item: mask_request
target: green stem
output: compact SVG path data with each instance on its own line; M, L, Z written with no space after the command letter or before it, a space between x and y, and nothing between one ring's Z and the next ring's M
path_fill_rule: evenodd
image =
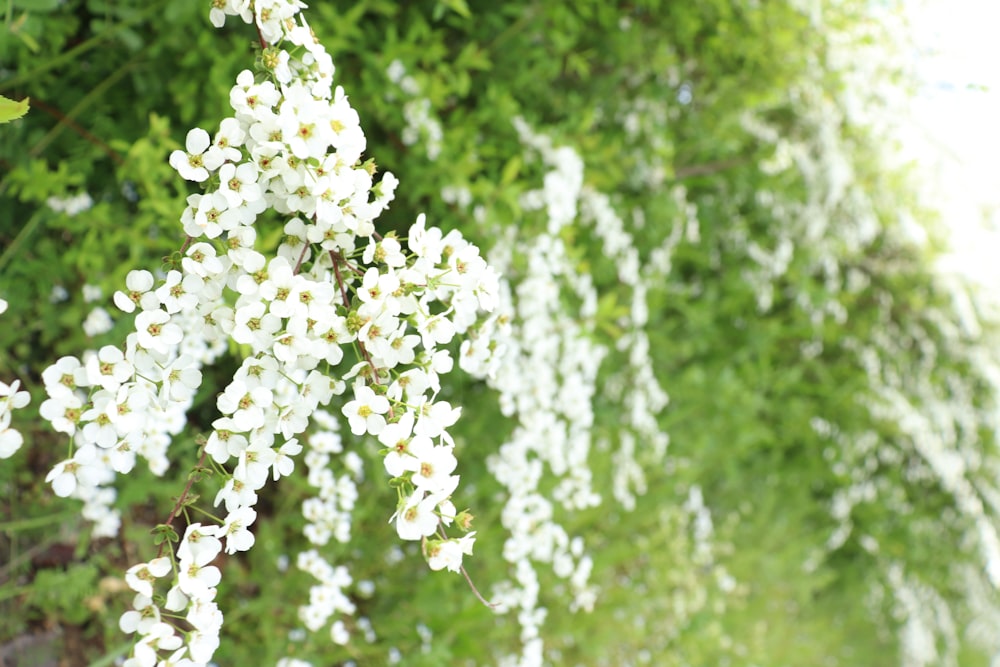
M225 520L215 516L209 512L194 505L186 505L187 508L205 516L215 522L221 525L225 525Z
M0 257L0 273L4 268L17 253L20 247L31 235L43 220L42 209L38 209L22 227L15 238L6 249Z
M16 532L59 523L77 515L77 512L62 512L62 513L46 515L30 518L0 523L0 531L8 532L9 531Z

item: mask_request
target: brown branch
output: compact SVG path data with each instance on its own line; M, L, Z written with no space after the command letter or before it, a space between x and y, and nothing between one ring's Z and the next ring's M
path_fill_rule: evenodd
M298 275L305 258L306 254L311 246L307 243L305 243L302 251L297 261L293 271L293 275Z
M178 498L166 521L163 525L170 526L184 504L184 502L195 480L196 474L191 474L181 494ZM196 468L202 468L207 454L207 448L202 447L202 452ZM164 540L160 545L157 554L157 558L161 557L168 540Z
M267 43L264 39L259 25L256 20L257 16L255 11L254 19L255 18L254 24L257 31L258 36L262 51L268 47Z
M332 250L329 253L333 264L335 279L340 289L342 298L345 308L350 309L350 303L343 280L341 275L339 266L343 256Z
M32 107L41 110L57 119L58 123L67 126L78 134L83 138L97 147L117 164L121 166L125 162L123 157L109 146L105 142L54 107L33 96L31 102ZM33 157L38 155L34 150L30 153Z
M479 591L473 582L464 565L460 565L460 571L478 600L487 607L494 610L498 605L498 603L494 603L487 601Z

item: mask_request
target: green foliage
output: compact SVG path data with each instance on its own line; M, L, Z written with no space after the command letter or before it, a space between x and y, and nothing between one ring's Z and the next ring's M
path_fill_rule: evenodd
M346 0L314 3L308 15L366 129L369 155L402 181L382 232L405 229L419 212L490 249L498 229L528 239L546 226L543 215L526 210L523 195L539 187L547 168L520 145L512 120L519 116L583 157L587 185L610 196L646 265L669 238L671 267L649 293L651 369L673 399L658 421L672 438L666 467L639 443L648 489L631 512L614 503L615 449L621 441L621 405L598 398L594 432L611 444L594 448L591 468L606 506L561 517L593 550L599 599L592 613L568 613L557 576L543 573L548 659L554 664L652 664L880 665L897 663L899 617L887 571L896 563L947 601L959 621L971 617L956 573L980 566L981 555L967 540L974 527L897 419L872 413L881 400L860 351L874 348L882 370L938 393L964 392L974 413L967 452L988 462L971 474L986 482L996 467L986 379L976 373L973 336L958 341L941 321L951 298L935 281L923 250L900 240L900 210L934 222L913 203L906 174L886 173L870 130L819 110L842 91L841 73L825 63L829 40L792 2L516 2ZM189 191L165 160L192 126L214 131L236 74L255 61L254 30L234 23L217 32L207 22L208 3L14 0L9 6L0 47L0 92L32 102L32 113L3 127L0 162L0 294L11 303L0 328L0 379L21 378L34 397L19 426L31 443L0 467L0 492L20 501L1 517L0 564L48 538L16 523L60 509L41 480L66 449L65 440L34 426L43 369L60 356L121 340L130 318L120 317L111 332L90 337L79 326L97 305L114 312L109 298L132 268L157 269L184 241L178 219ZM285 654L377 665L396 647L409 665L488 664L519 647L517 623L479 605L462 578L427 572L413 547L395 561L396 539L384 516L394 491L372 483L358 500L350 544L329 546L323 554L375 588L352 599L377 638L337 648L323 634L290 641L310 578L283 562L305 546L299 506L310 490L302 479L284 479L264 497L253 552L225 562L220 604L227 612L219 664L269 664ZM20 564L3 573L3 618L22 618L0 626L0 646L40 620L101 627L99 643L111 645L128 594L112 594L100 609L88 604L103 577L119 577L127 563L156 555L149 532L162 523L196 459L190 440L172 449L176 471L161 479L144 470L120 481L117 505L126 515L122 544L89 544L66 569ZM500 490L485 462L511 431L492 390L466 377L441 393L465 405L457 445L468 505L477 507L478 540L469 575L484 592L505 576ZM633 298L592 225L562 231L569 255L600 291L593 337L614 349ZM852 172L851 191L837 195L824 170L763 169L787 140L812 160L845 155ZM442 129L439 155L428 156L428 137L407 141L407 103L423 98ZM683 508L693 486L700 488L714 521L713 558L698 560L694 513ZM830 514L836 499L867 483L878 491L853 503L843 543L826 546L843 522ZM826 3L831 31L857 26L865 2ZM207 389L190 414L195 428L208 431L215 399ZM603 363L601 385L610 385L629 352L618 349ZM380 483L380 463L370 443L352 443ZM93 205L74 214L50 205L84 193ZM419 92L409 94L386 72L398 60ZM973 643L961 637L961 664L987 664ZM937 405L930 393L908 395L917 411ZM443 198L445 188L468 191L472 206ZM793 250L780 272L771 261L787 241ZM748 116L775 130L773 141L748 126ZM84 302L83 284L102 287L102 300ZM876 223L870 238L856 231L865 216ZM427 626L434 640L422 640L416 624ZM834 127L835 147L819 140Z

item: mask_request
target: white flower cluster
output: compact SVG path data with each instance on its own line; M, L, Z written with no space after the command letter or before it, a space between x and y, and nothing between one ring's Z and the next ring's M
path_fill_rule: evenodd
M110 345L85 355L83 361L71 356L63 357L43 372L42 377L48 397L40 407L40 414L55 430L73 437L74 455L55 466L46 478L58 496L78 498L84 502L83 516L95 523L94 534L102 536L112 536L118 533L119 515L111 506L115 499L115 490L109 486L117 473L126 474L134 468L137 455L146 458L153 473L162 474L169 467L166 452L172 437L181 431L185 422L184 415L202 379L196 359L173 348L159 352L142 346L140 333L131 333L127 339L125 351Z
M635 243L605 197L584 186L584 163L571 147L556 147L548 136L536 132L520 118L514 121L528 159L539 155L547 168L541 188L523 194L521 208L545 212L545 231L537 235L503 236L490 252L490 263L503 268L526 265L515 287L504 281L500 287L516 298L505 298L488 336L495 343L497 364L486 372L490 385L499 391L502 411L517 422L513 434L488 461L490 471L506 489L509 497L500 518L510 533L503 555L512 565L514 580L497 585L492 596L502 610L517 610L522 642L522 653L504 657L500 664L526 666L543 664L543 644L540 631L548 610L541 605L540 584L534 563L550 563L556 575L568 581L572 610L590 610L598 593L589 582L592 562L581 537L571 537L557 519L560 510L570 512L598 505L602 500L592 489L590 456L595 423L593 407L599 368L610 350L596 342L598 294L589 274L580 271L560 233L568 225L591 225L604 244L606 255L617 267L622 284L632 289L630 314L619 325L627 332L621 349L628 352L628 362L612 382L627 386L616 396L627 406L616 429L623 431L614 459L615 497L629 508L634 494L646 490L633 444L638 436L658 460L664 457L668 440L655 421L667 398L652 373L646 325L646 294L650 284L657 284L669 260L661 260L644 272ZM566 307L567 301L577 304L577 313Z
M619 446L614 456L613 494L627 510L635 507L635 494L645 493L646 484L643 464L653 467L663 464L669 443L669 435L658 426L657 419L670 401L654 374L649 339L645 329L649 318L647 302L648 291L663 284L666 272L653 256L644 266L636 244L606 195L585 186L580 195L581 222L588 223L602 242L605 255L615 263L620 284L631 289L628 315L620 318L621 335L616 342L617 350L628 353L628 363L609 379L605 395L622 401L627 408L621 416L618 432ZM668 238L666 244L657 249L669 253L677 241ZM640 441L647 460L640 460L636 440ZM682 226L689 230L689 221L675 225L675 234L680 234Z
M406 123L401 138L402 142L407 146L420 145L424 147L428 160L435 161L440 154L443 137L443 131L440 119L433 114L431 102L428 98L420 96L421 87L414 77L406 73L405 65L399 60L393 60L387 69L389 80L396 85L407 99L403 106L403 115ZM392 95L386 94L389 99L393 99Z
M223 616L214 601L221 574L211 563L223 550L230 555L253 547L256 494L269 480L292 474L309 421L318 414L328 430L309 441L310 482L321 490L317 499L303 508L310 522L306 534L315 543L350 538L349 512L358 493L350 476L336 480L322 470L340 441L330 440L330 416L320 411L337 394L351 395L341 409L354 435L376 437L385 447L385 468L401 496L392 519L401 539L419 541L431 569L459 571L474 542L470 514L457 511L450 499L459 481L453 440L448 432L462 410L436 398L443 377L455 364L447 346L465 334L485 336L479 316L497 303L499 277L471 244L455 231L446 234L418 219L404 240L375 233L374 221L393 198L397 180L389 173L374 185L374 164L360 162L366 139L341 87L332 88L333 64L298 12L305 5L294 0L216 1L210 15L215 26L233 14L258 27L262 40L264 74L240 73L229 97L235 115L222 121L214 137L199 127L188 132L185 149L172 152L169 162L185 179L204 184L204 193L190 196L180 220L189 239L173 268L159 281L149 271L132 271L113 300L123 312L137 314L124 350L108 345L83 360L63 357L43 374L49 397L40 410L56 429L74 437L74 454L48 474L57 495L83 498L104 535L117 530L117 517L111 510L113 473L128 473L142 454L156 473L166 468L165 450L202 380L200 367L229 342L250 353L216 401L221 413L203 447L202 459L227 481L214 500L226 513L217 526L188 524L174 560L161 556L130 568L125 580L137 594L133 610L122 616L121 628L138 636L125 667L152 667L157 664L206 665L218 645ZM311 629L322 626L333 612L351 613L354 609L340 591L351 576L306 552L298 563L320 581L302 618ZM273 258L255 249L258 217L269 209L284 217L284 236ZM462 345L462 365L490 367L491 345ZM155 580L172 578L163 606L172 618L184 617L192 630L182 630L163 620ZM348 347L357 351L357 362L345 374L334 374ZM348 641L343 622L331 629L335 641ZM449 539L444 529L454 524L467 535ZM167 522L168 526L183 505L183 494Z
M948 603L936 589L923 583L915 577L908 576L902 564L892 560L887 567L888 583L894 599L894 615L902 621L900 633L901 665L920 667L932 665L958 665L962 637Z
M317 410L313 416L317 428L309 434L304 460L308 469L308 484L317 489L317 494L303 501L302 511L308 522L303 531L308 541L318 546L326 545L332 536L338 543L347 544L351 538L351 517L358 495L357 483L364 477L362 459L353 451L344 452L336 418L325 410ZM355 607L343 590L354 582L348 570L345 566L333 566L316 549L299 553L296 565L319 581L310 588L309 603L298 608L298 616L309 631L316 632L326 625L331 616L337 613L353 615ZM330 637L335 643L346 644L351 636L342 620L337 620L330 626ZM333 456L340 455L347 472L338 477L330 468Z
M64 213L71 217L90 209L93 205L93 200L89 193L84 191L72 196L62 198L56 197L49 197L46 201L46 205L54 211Z
M24 408L29 402L30 398L28 392L19 390L20 383L17 379L9 384L0 381L0 459L5 459L11 457L19 450L23 443L23 435L10 427L13 410ZM8 304L4 299L0 299L0 314L6 311Z
M343 452L343 448L335 416L319 409L313 416L317 429L312 432L307 441L307 451L304 458L308 471L308 484L317 489L316 495L305 500L302 508L304 516L308 522L303 531L309 541L318 546L326 545L332 536L338 543L349 543L351 536L351 513L358 497L357 482L361 481L363 471L361 459L355 452L346 452L341 459L349 471L338 477L330 468L332 457Z
M342 566L334 567L316 550L309 550L299 554L297 561L298 568L310 574L321 583L310 588L310 603L299 608L299 617L310 631L315 632L324 626L332 614L339 613L350 615L355 612L355 605L343 591L354 582L346 567ZM349 636L343 621L336 621L331 627L331 639L337 644L346 644Z

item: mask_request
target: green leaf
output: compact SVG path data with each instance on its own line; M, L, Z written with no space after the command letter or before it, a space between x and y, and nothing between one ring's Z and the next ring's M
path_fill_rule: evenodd
M507 186L514 182L520 171L522 164L521 156L515 155L510 158L502 169L500 182L502 186Z
M471 18L471 13L465 0L442 0L437 7L444 7L454 12L464 18Z
M22 117L27 113L29 106L29 98L19 101L12 100L0 95L0 123L5 123Z

